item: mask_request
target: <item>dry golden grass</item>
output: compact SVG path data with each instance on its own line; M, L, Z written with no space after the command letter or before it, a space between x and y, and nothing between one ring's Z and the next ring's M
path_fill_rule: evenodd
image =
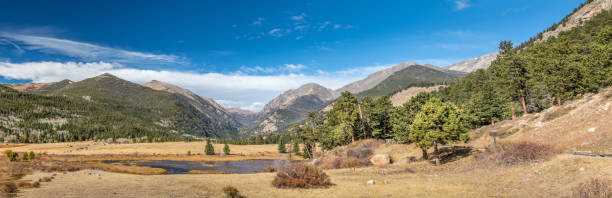
M500 132L512 131L512 134L502 138L505 141L512 141L516 142L529 141L544 144L554 145L558 150L565 151L582 151L604 153L612 153L612 127L612 98L605 96L612 93L612 88L608 88L595 95L586 96L582 99L570 102L564 106L552 108L540 113L527 115L514 120L503 121L490 126L486 126L470 132L472 139L469 144L473 146L482 148L488 146L492 140L488 133L494 130ZM554 115L555 119L550 119L550 115ZM549 115L548 120L546 115Z
M500 168L474 168L469 166L473 160L469 158L435 167L427 163L421 162L385 167L370 167L350 169L325 170L334 185L323 189L278 189L273 187L271 183L276 173L240 174L171 175L139 175L112 173L93 170L86 170L57 175L53 182L43 183L38 189L25 189L19 194L25 197L105 197L109 196L120 197L223 197L222 188L230 185L239 190L241 194L247 197L561 197L571 195L573 187L593 177L608 178L612 177L612 169L609 165L611 159L560 155L548 161ZM34 181L47 173L36 173L22 178ZM365 185L369 179L375 179L376 185Z

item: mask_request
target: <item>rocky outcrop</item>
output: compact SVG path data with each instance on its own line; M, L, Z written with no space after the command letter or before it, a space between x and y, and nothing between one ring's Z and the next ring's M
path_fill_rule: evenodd
M331 90L315 83L310 83L303 85L296 89L292 89L285 92L272 100L266 104L260 113L264 115L277 110L286 108L290 105L297 99L302 96L311 95L315 96L322 101L330 101L335 98Z
M542 33L542 38L536 41L537 42L544 41L551 37L557 36L560 32L567 31L575 27L582 25L584 22L589 20L598 14L605 10L612 10L612 0L593 0L593 1L584 5L569 16L565 22L559 25L553 30Z
M484 69L488 68L491 64L493 60L495 60L498 54L498 52L494 52L485 55L467 60L454 64L450 66L446 67L446 69L454 71L458 71L468 73L475 71L479 69Z
M373 165L378 166L389 165L391 162L389 155L385 154L377 154L370 158L370 161Z

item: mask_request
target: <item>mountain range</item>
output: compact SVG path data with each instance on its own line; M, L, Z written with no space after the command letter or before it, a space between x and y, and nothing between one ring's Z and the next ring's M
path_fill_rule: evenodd
M3 108L15 111L0 111L0 133L8 133L16 138L20 132L49 133L56 132L55 138L85 139L116 138L146 138L150 141L166 138L192 138L205 137L228 138L237 137L242 135L265 134L284 131L292 124L301 122L308 112L330 108L330 104L346 90L359 97L379 97L385 95L391 96L394 105L400 105L418 93L424 91L433 91L452 83L457 79L479 69L486 69L497 56L497 51L441 68L431 65L420 65L413 62L402 63L374 73L361 80L345 85L335 91L312 82L287 91L268 102L259 113L235 108L225 109L210 98L203 97L181 87L155 80L142 85L123 80L110 74L104 74L77 82L67 80L51 83L9 84L0 86L0 92ZM612 3L606 0L593 0L576 9L558 25L554 25L540 35L535 42L547 39L581 24L603 10L610 10ZM22 101L13 101L18 97ZM78 124L85 126L79 128Z

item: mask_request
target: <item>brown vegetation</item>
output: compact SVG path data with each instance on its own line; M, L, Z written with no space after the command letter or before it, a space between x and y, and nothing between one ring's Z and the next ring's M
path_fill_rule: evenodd
M553 156L559 153L559 151L555 150L552 146L548 145L530 142L520 142L516 143L512 142L506 143L501 143L497 146L496 151L488 150L476 156L476 160L484 164L490 164L491 162L498 165L512 165L520 163L531 162L539 160L544 160L549 159Z
M240 195L239 191L234 187L232 186L227 186L222 189L227 198L242 198L245 196Z
M272 183L275 187L280 188L318 188L327 187L331 185L331 183L328 175L321 170L314 166L303 163L291 163L282 170L279 170L274 179Z
M324 169L350 168L366 166L370 165L369 159L374 154L374 150L383 143L381 141L369 139L350 144L346 146L336 148L324 155L316 165Z
M573 189L573 193L571 197L574 198L612 198L612 181L605 179L593 178L585 183L583 183Z

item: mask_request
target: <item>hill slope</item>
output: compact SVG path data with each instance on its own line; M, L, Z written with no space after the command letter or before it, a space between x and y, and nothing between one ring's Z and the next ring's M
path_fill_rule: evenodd
M14 139L24 135L38 138L42 135L43 140L56 141L95 140L113 138L126 138L138 141L161 141L183 139L189 136L204 137L237 137L239 124L232 119L229 114L218 106L186 90L170 85L166 86L178 92L160 91L117 78L109 74L104 74L99 76L68 84L51 89L46 96L42 95L21 92L5 87L2 97L6 110L1 115L0 130L6 136L10 136ZM28 89L32 92L37 92L44 89ZM156 88L163 87L158 83ZM10 98L18 98L15 102ZM43 88L50 87L48 83Z
M443 84L449 80L462 77L463 74L447 71L419 65L413 65L394 73L374 87L357 94L358 96L363 97L367 96L372 97L377 97L385 95L391 95L404 89L411 87L425 87Z
M343 87L333 91L335 96L338 97L343 91L348 91L354 94L357 94L369 89L373 88L393 74L406 68L417 64L413 62L405 62L383 70L374 73L363 79L349 84L344 86Z
M492 61L495 60L499 52L494 52L482 56L463 61L446 67L446 69L450 70L463 72L468 73L475 71L479 69L484 69L488 68L491 64Z

